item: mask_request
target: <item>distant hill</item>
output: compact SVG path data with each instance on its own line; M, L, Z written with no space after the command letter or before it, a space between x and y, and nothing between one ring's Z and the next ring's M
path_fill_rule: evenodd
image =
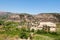
M47 22L45 21L52 22L60 22L60 13L41 13L37 15L34 16L40 21Z
M5 12L0 12L0 19L7 19L9 16L17 14L17 13Z
M6 19L6 18L9 19L9 18L12 20L10 17L10 16L14 16L14 20L18 20L19 19L21 21L22 20L28 21L31 22L31 21L38 21L38 22L59 22L60 23L60 13L41 13L36 15L32 15L27 13L20 13L20 14L17 14L17 13L11 13L11 12L0 12L0 19L2 18L2 19ZM16 18L17 15L20 16ZM15 16L14 15L15 15Z
M41 13L36 15L26 14L21 14L19 15L24 15L24 18L26 16L25 20L26 19L33 21L44 22L60 22L60 13Z
M7 12L0 12L0 19L5 19L10 15L13 13Z

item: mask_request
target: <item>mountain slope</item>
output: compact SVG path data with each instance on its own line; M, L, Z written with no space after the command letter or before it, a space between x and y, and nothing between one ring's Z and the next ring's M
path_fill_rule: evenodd
M60 22L60 14L58 13L41 13L37 15L34 16L41 22Z
M18 18L20 21L23 20L31 22L32 21L45 22L60 22L60 13L42 13L35 15L33 15L25 13L20 13L20 14L8 12L0 12L0 20L2 18L3 19L7 19L5 18L10 19L7 17L11 16L15 16L14 15L17 16L18 14L19 17ZM15 18L17 17L13 17ZM14 19L14 20L15 20L16 19Z

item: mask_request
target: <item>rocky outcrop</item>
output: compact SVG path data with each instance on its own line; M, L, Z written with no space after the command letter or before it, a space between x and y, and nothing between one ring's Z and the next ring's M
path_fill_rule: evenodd
M0 12L0 18L5 18L6 19L7 18L7 19L11 19L11 20L14 19L14 20L27 21L27 22L34 22L35 21L35 22L38 21L38 22L60 22L60 14L59 13L41 13L36 15L27 14L27 13L20 13L19 15L18 13L11 13L11 12ZM14 16L14 18L12 16ZM17 17L18 16L18 17ZM12 19L11 19L12 18Z
M40 22L60 22L60 14L58 13L42 13L35 16Z

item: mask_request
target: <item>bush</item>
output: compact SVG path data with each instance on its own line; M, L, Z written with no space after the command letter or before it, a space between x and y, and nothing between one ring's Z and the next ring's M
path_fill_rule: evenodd
M34 29L32 29L31 32L34 32Z
M3 25L4 23L4 21L0 20L0 25Z
M24 27L22 28L21 29L19 35L19 37L23 39L27 39L29 35L29 33Z
M55 32L49 32L49 34L55 35L59 35Z
M35 33L39 34L43 34L48 33L42 30L37 30L37 32Z
M19 36L19 37L23 39L27 39L28 38L28 34L25 32L21 32Z

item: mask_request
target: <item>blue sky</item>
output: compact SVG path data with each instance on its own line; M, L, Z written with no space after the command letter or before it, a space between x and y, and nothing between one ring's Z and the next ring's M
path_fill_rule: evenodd
M41 13L52 13L53 11L53 13L57 12L55 13L60 13L60 0L0 0L0 11L11 12L24 13L36 14Z

